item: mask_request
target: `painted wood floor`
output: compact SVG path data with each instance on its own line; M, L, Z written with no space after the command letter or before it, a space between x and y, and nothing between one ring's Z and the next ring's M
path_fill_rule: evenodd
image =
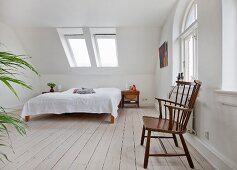
M25 170L35 169L39 170L56 169L64 170L65 169L75 169L79 170L83 169L94 170L98 170L102 169L109 170L135 170L143 169L143 163L145 146L140 146L140 139L142 127L142 115L153 115L157 114L154 108L128 108L119 110L119 116L116 120L116 124L109 124L107 121L108 118L106 114L101 115L89 114L75 114L53 115L42 115L34 117L28 123L28 129L27 136L23 137L18 135L10 134L15 154L5 149L4 152L7 152L11 161L4 164L0 164L0 168L12 170L18 169ZM177 169L190 169L187 161L185 157L176 157L166 158L150 157L148 167L148 169L166 170ZM208 170L213 168L194 148L188 145L196 169L201 170L201 169ZM168 151L178 153L182 151L180 147L175 147L172 139L164 139L164 143ZM151 139L151 153L157 152L161 152L161 147L156 139Z

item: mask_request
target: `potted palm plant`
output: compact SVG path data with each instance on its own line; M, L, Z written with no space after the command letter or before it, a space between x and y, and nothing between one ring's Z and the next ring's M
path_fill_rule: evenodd
M37 75L39 75L38 73L32 65L26 60L27 58L21 55L17 55L7 52L1 52L0 50L0 82L4 84L9 88L11 92L13 92L18 99L19 99L17 93L12 85L13 84L19 85L24 87L28 89L32 89L32 87L25 82L17 78L19 74L23 74L20 69L28 69L30 70ZM0 106L0 143L0 147L9 146L11 145L9 141L9 144L1 143L2 142L4 138L8 138L10 140L9 135L9 128L10 126L14 127L19 134L24 135L26 134L26 126L25 121L16 114L12 113ZM5 159L9 160L7 156L4 152L3 154L0 150L0 161L2 161Z

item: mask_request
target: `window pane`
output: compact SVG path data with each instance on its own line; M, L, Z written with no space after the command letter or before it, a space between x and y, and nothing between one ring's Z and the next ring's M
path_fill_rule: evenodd
M197 62L196 59L195 40L196 42L195 33L194 33L192 34L186 38L184 42L185 46L185 52L184 50L185 60L184 67L185 79L188 81L193 80L197 75L196 71L195 70Z
M76 66L83 67L90 67L91 65L89 57L87 48L86 44L85 39L68 39L69 43L70 46L75 60Z
M188 55L189 59L188 64L189 75L188 73L188 80L192 80L194 76L194 51L193 47L194 45L193 36L191 36L188 43L189 54Z
M186 20L185 29L187 29L191 24L197 20L197 4L194 4L191 8L189 12Z
M96 38L97 42L99 55L99 62L101 63L97 63L98 66L105 67L117 67L118 65L117 55L116 44L116 39L114 38Z

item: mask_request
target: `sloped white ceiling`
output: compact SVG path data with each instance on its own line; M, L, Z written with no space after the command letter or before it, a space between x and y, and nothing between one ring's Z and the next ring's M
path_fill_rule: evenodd
M40 27L79 27L77 26L106 27L139 26L162 26L167 16L177 0L0 0L0 19L3 21L15 26L20 26L29 27L33 26Z
M17 33L28 55L32 56L32 60L34 64L39 70L43 74L70 74L74 73L79 74L142 74L149 74L154 73L156 63L158 55L159 34L160 30L157 28L136 28L132 27L130 28L117 28L117 39L118 57L119 67L113 68L99 68L95 67L89 68L70 68L69 64L57 32L56 28L18 28Z
M42 74L96 74L153 74L155 71L155 67L158 55L159 35L161 27L171 11L177 0L0 0L0 20L14 27L16 32L26 51L32 58L33 63ZM70 68L59 38L56 29L58 27L117 27L118 54L119 68Z

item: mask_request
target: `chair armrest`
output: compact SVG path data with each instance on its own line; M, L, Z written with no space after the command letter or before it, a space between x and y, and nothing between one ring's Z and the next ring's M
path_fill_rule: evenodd
M164 101L168 102L169 100L164 99L160 98L154 98L159 101Z
M154 98L158 101L159 107L159 118L162 118L162 106L161 101L164 101L164 99Z
M171 109L175 109L183 111L191 111L194 109L190 109L185 107L181 107L170 105L165 104L164 106L170 108Z
M173 128L174 121L178 121L173 119L175 119L175 115L172 115L176 113L176 112L172 110L178 110L178 115L180 111L189 112L190 112L194 109L190 109L185 107L181 107L169 105L166 104L163 106L168 107L169 113L169 124L168 129L170 130L174 129ZM177 120L177 115L176 118Z
M181 106L186 107L185 105L179 103L169 100L158 98L154 98L157 100L159 101L157 102L161 102L161 101L165 102L170 103Z

